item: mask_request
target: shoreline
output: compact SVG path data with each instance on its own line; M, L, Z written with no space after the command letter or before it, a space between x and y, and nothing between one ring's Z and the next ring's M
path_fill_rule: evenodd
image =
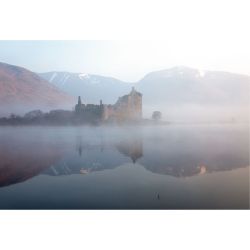
M113 123L97 123L99 124L83 123L79 124L75 123L64 123L66 124L58 123L1 123L0 121L0 127L121 127L132 126L139 127L156 126L154 127L163 126L167 126L184 125L182 126L188 125L186 126L193 125L250 125L250 122L215 122L217 121L211 122L179 122L171 121L173 122L167 121L157 122L151 121L147 121L145 122L135 122Z

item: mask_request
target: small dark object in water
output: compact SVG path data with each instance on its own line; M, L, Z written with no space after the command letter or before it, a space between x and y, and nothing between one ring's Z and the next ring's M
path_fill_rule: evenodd
M157 198L159 201L160 199L160 195L158 193Z

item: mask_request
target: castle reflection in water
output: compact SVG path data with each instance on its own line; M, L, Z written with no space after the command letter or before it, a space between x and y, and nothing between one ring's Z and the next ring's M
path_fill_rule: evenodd
M153 173L164 175L168 175L176 177L185 177L199 175L216 171L231 170L235 168L244 167L248 166L248 159L243 160L243 159L235 157L232 153L228 152L228 154L223 153L221 157L214 158L214 154L204 152L204 154L200 154L200 152L190 152L192 153L177 151L174 154L171 150L171 145L162 140L155 144L149 144L146 140L144 149L143 137L141 133L132 134L115 141L113 144L103 142L99 144L87 144L80 136L77 140L76 151L78 157L73 156L66 158L44 171L44 174L47 174L55 176L59 175L76 174L86 174L97 171L102 171L108 169L113 169L127 163L142 165L145 169Z
M131 162L135 164L138 160L143 157L143 143L142 136L137 134L138 135L129 136L113 144L104 144L106 143L92 145L87 143L83 142L82 136L77 137L76 144L76 152L78 155L78 157L74 156L59 162L58 164L53 165L49 168L44 171L44 174L54 175L55 176L59 175L76 174L86 174L91 172L98 171L115 168L125 163Z
M178 177L185 177L205 174L216 171L225 171L249 166L249 161L248 152L249 146L245 136L245 130L242 132L236 129L221 130L220 136L212 131L203 128L202 133L193 129L194 136L189 130L180 129L176 132L169 127L165 127L151 128L144 128L144 134L141 127L130 129L121 128L93 129L83 128L78 130L70 128L52 128L39 130L39 128L30 129L26 128L15 129L16 133L12 130L1 134L0 153L0 187L6 186L25 181L37 175L58 176L77 174L87 174L99 171L115 169L120 166L128 163L135 164L153 173ZM235 143L228 143L229 140ZM210 136L206 136L209 132ZM218 145L215 149L214 145Z

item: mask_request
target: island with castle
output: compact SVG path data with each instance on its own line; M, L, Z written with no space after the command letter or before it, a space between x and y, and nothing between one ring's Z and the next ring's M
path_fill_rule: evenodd
M73 111L67 110L53 110L45 113L40 110L34 110L27 113L22 117L21 116L13 115L7 118L0 118L0 125L7 125L11 124L15 125L36 124L43 125L41 124L70 125L89 124L93 125L108 124L116 124L137 123L141 123L143 119L142 112L142 94L137 91L133 86L130 93L121 97L119 97L115 104L104 104L101 99L99 104L84 104L82 101L80 95L78 98L78 102L75 106Z

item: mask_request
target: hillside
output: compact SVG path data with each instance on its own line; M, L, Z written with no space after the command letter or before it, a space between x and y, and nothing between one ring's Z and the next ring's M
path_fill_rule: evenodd
M19 67L3 63L0 63L0 115L6 115L13 112L16 113L22 113L30 110L39 108L45 110L55 108L61 108L66 107L71 108L75 100L68 94L62 91L34 73L26 69Z
M186 67L175 67L170 69L149 73L137 83L137 89L143 93L144 109L149 115L155 109L161 110L170 120L187 121L223 121L238 120L245 121L249 119L250 89L250 76L218 71L201 71Z

